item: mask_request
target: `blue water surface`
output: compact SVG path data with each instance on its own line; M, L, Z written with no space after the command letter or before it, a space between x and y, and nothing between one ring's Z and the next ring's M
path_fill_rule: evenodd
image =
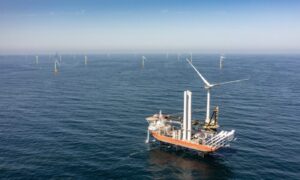
M182 111L183 90L190 89L193 93L193 108L204 109L206 102L206 93L202 82L185 60L188 55L184 55L178 60L176 55L169 54L168 58L162 54L144 54L134 55L128 54L92 55L88 56L88 64L84 66L84 55L63 55L59 73L53 74L54 60L47 55L39 55L39 64L35 64L35 56L25 55L0 55L0 177L12 179L43 179L47 178L94 179L298 179L300 175L300 120L300 55L226 55L223 69L219 70L219 55L211 54L193 54L193 63L211 83L246 78L250 78L249 81L217 87L211 92L213 106L220 105L220 126L228 130L235 129L237 138L230 148L222 150L215 154L204 158L187 153L157 146L145 144L147 124L144 118L161 110L166 113L176 113ZM194 119L204 119L205 111L192 113ZM147 56L144 68L141 67L141 55Z

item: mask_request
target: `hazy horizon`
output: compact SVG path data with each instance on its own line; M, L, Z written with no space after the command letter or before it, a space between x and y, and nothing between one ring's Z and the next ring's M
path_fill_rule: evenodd
M168 52L172 53L183 52L210 53L300 53L300 32L300 5L300 1L260 1L256 0L244 2L236 1L169 1L139 1L135 0L113 1L65 1L12 0L1 2L0 11L0 21L1 25L0 36L0 54L44 54L56 52L63 53L103 53L108 52L113 53Z

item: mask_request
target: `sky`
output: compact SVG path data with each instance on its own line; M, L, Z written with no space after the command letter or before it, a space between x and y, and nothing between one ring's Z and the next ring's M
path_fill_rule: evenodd
M203 1L197 0L171 0L167 1L161 0L71 0L0 0L0 53L48 53L52 52L75 53L120 52L137 52L141 51L152 52L188 52L235 53L300 53L300 1L292 0L249 0L245 1L227 0L220 1L212 0Z

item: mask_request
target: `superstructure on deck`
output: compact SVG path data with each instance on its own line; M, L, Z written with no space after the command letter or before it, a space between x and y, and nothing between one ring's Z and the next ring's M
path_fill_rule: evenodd
M229 146L229 144L234 138L235 130L227 131L218 131L218 107L216 107L210 120L209 124L205 123L202 123L198 120L192 120L191 113L191 91L184 91L184 108L183 117L176 117L169 115L165 115L160 112L160 113L146 118L149 124L148 128L148 132L152 137L161 142L205 153L209 153L213 152L222 147Z

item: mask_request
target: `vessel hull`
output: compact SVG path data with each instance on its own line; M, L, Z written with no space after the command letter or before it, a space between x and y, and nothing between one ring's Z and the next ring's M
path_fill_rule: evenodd
M154 138L159 141L183 147L194 150L202 152L209 153L216 151L216 149L212 147L204 145L198 144L195 143L182 140L173 139L173 138L162 135L159 134L159 133L152 131L151 133Z

